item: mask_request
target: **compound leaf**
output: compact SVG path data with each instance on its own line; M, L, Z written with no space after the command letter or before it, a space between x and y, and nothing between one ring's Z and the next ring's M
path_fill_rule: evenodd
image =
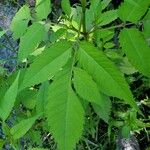
M99 105L103 104L102 103L101 99L102 99L100 94L99 91L99 90L96 83L93 81L91 76L85 71L79 68L74 68L74 85L77 93L84 99L90 101L88 102L93 102Z
M48 15L51 11L51 0L36 0L36 7L35 12L36 10L36 16L38 20L46 19Z
M150 6L150 1L148 0L125 0L120 7L118 11L118 14L121 20L124 21L129 21L134 23L138 23L136 22L141 19L141 18L145 13L147 11L149 4Z
M36 110L37 114L41 114L44 113L46 103L47 99L48 93L49 82L48 81L44 81L46 82L43 82L38 92L37 97Z
M46 33L45 31L45 27L42 24L38 23L33 23L28 29L26 33L25 32L24 36L21 37L19 47L18 60L21 61L26 58L29 54L33 52L40 42L43 40Z
M99 116L101 118L106 122L108 122L111 110L111 102L108 96L104 96L104 94L100 93L96 83L95 83L90 75L85 71L79 68L74 68L74 84L76 92L84 99L92 103L93 107L95 111Z
M143 36L141 32L136 29L132 28L133 29L125 29L121 31L120 36L120 42L123 50L132 64L142 73L147 76L150 77L150 58L149 60L150 53L150 49Z
M10 129L10 132L13 137L14 140L15 138L15 140L20 138L25 135L35 122L38 118L40 116L34 116L34 117L22 120L17 124Z
M121 99L123 99L127 102L132 106L137 109L137 106L134 100L133 101L133 97L128 85L125 80L123 76L118 70L114 64L104 55L102 51L100 51L95 47L89 43L85 42L84 42L80 44L80 48L78 54L79 63L81 67L82 67L91 75L98 85L100 91L101 91L107 95L117 97Z
M65 41L61 42L58 42L52 45L48 48L40 55L39 55L27 70L24 77L23 82L20 88L22 89L29 86L40 83L55 75L55 73L59 71L61 68L61 67L65 65L69 58L71 54L71 45L69 42Z
M76 94L74 92L71 86L71 77L72 79L71 71L72 69L69 65L69 68L63 70L50 86L49 90L49 94L47 108L46 110L47 118L50 128L50 132L52 132L55 139L58 144L58 149L63 150L71 150L73 149L80 138L82 134L84 119L84 110L80 101Z
M109 97L101 93L102 103L102 105L98 105L94 103L92 103L93 108L97 115L107 123L108 123L110 117L111 109L112 106L111 101Z
M18 88L19 72L15 80L10 87L6 92L3 98L3 99L0 100L0 118L4 121L6 120L12 110L13 107L17 96Z
M99 22L99 25L102 26L106 25L110 23L118 18L117 10L109 10L111 11L107 11L101 14L101 16L98 22Z
M102 10L103 10L108 6L111 1L112 0L104 0L101 2L102 6Z
M61 3L62 9L69 17L71 13L71 10L70 1L68 0L62 0Z
M146 15L143 20L143 26L144 26L143 30L144 36L147 38L145 39L149 39L150 41L150 25L149 27L150 23L150 9L149 9Z
M14 39L18 39L19 38L26 32L28 25L29 20L31 19L30 10L28 6L26 5L25 5L21 7L14 17L11 23L10 28L13 33L13 35Z

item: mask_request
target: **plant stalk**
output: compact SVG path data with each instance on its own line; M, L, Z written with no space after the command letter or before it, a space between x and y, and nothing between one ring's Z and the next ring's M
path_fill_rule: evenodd
M81 0L82 8L82 20L81 18L82 22L83 32L83 34L86 41L88 39L88 35L86 29L86 0Z
M122 24L117 25L106 28L103 28L100 26L94 28L87 34L90 34L100 29L104 30L108 30L113 29L124 27L131 25L136 25L132 23L128 23L126 24L122 23Z

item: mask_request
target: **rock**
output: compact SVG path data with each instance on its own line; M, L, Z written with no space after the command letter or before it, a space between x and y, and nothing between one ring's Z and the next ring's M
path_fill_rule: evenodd
M133 134L130 134L130 135L129 139L126 139L120 136L118 137L117 144L118 150L140 150L139 145L136 138Z
M17 55L15 51L14 50L17 46L17 42L13 40L12 35L13 34L9 31L6 36L3 36L0 40L0 61L1 59L3 63L0 63L0 65L8 69L8 71L12 72L15 68L16 64L16 60L13 58ZM5 4L7 5L1 4L0 5L0 28L4 30L5 29L9 29L9 27L13 17L17 11L17 7L15 7L10 4Z
M32 7L36 6L35 5L35 0L28 0L29 5Z
M0 27L4 29L8 29L12 19L14 15L17 11L17 8L12 6L13 5L8 4L4 5L5 4L0 4Z

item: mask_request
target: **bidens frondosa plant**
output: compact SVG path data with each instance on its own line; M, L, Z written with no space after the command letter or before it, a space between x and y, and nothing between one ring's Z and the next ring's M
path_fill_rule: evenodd
M128 84L124 76L137 72L148 78L150 77L150 49L149 44L150 32L149 28L150 12L149 8L150 0L126 0L120 5L118 9L114 9L110 4L111 0L91 0L87 2L86 0L80 0L81 3L71 7L68 0L62 0L61 4L63 12L58 22L53 22L47 18L51 11L51 4L50 0L36 0L36 5L32 10L26 5L22 6L16 14L12 21L10 28L13 34L14 39L19 40L18 61L18 68L9 79L10 86L3 90L3 96L0 100L0 117L2 120L4 128L6 128L5 120L10 116L12 109L18 108L20 103L32 111L27 113L26 118L20 119L7 131L9 142L15 147L17 147L17 140L24 136L32 126L36 120L43 120L45 128L53 136L59 150L73 150L78 142L82 137L85 124L86 113L87 108L91 107L99 117L107 123L109 122L112 104L112 98L116 101L121 100L136 113L140 111ZM119 62L118 64L114 60L115 57L120 58L124 65L124 69ZM132 131L131 122L122 125ZM130 69L126 69L128 64ZM34 102L29 101L34 98Z

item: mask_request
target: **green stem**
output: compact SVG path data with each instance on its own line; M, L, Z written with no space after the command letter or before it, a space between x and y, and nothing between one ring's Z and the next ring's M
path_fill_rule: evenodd
M77 32L79 35L79 33L83 35L84 35L84 33L74 27L73 25L70 27L65 24L60 24L62 23L58 24L65 28L69 30L71 30ZM55 23L54 25L56 25Z
M100 26L94 28L87 34L90 34L100 29L104 30L108 30L113 29L124 27L131 25L136 25L132 23L128 23L126 24L122 23L122 24L117 25L106 28L103 28Z
M82 20L83 32L85 34L83 34L86 41L88 39L88 35L86 31L86 0L81 0L82 8Z

